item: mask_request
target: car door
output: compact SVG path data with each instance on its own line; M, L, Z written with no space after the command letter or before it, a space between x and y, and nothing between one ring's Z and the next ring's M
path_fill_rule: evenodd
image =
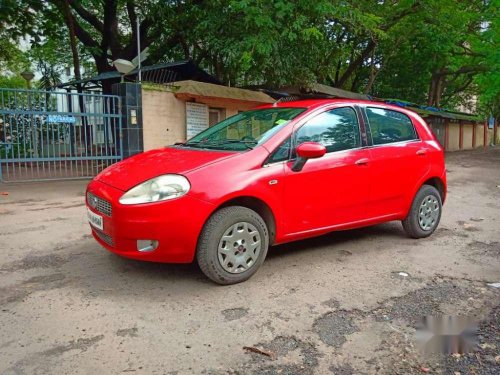
M420 139L410 117L400 111L374 106L365 106L364 109L367 121L367 130L369 139L371 139L370 156L372 180L369 201L367 205L368 215L373 218L402 213L407 205L408 192L414 189L420 178L427 172L429 165L425 145Z
M365 206L369 181L369 151L365 150L362 146L359 122L354 107L342 107L328 110L321 113L311 119L294 131L293 140L295 147L304 142L317 142L323 144L328 152L321 158L308 160L301 171L296 172L292 170L293 160L285 164L284 210L285 214L285 227L288 234L319 230L338 225L363 220L366 216Z

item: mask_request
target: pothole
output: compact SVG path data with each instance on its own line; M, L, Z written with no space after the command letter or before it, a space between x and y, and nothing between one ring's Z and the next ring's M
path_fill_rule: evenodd
M326 344L335 348L340 348L346 341L346 336L355 332L360 331L354 322L357 310L345 311L347 310L340 310L338 311L330 312L316 319L313 326L313 330L318 334L321 341Z

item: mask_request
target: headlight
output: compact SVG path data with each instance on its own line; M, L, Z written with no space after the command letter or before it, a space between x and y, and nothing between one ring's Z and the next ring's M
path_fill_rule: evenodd
M190 188L190 183L184 176L171 174L157 177L144 182L131 189L122 196L119 200L120 203L126 205L156 202L180 197L188 192Z

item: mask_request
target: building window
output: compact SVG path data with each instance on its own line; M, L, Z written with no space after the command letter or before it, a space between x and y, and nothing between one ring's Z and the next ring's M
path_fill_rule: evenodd
M210 127L222 121L222 111L221 109L213 108L209 108L209 125Z

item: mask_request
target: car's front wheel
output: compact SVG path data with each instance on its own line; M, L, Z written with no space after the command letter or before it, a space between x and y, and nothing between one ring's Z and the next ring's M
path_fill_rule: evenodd
M256 272L263 262L267 254L269 243L268 229L263 219L254 211L245 207L237 206L221 208L209 218L203 229L198 242L197 253L197 261L203 273L214 282L225 285L234 284L247 280Z
M430 236L435 230L440 222L442 207L441 197L437 189L430 185L423 185L416 194L409 212L406 218L402 222L403 228L410 237L415 238L422 238Z

